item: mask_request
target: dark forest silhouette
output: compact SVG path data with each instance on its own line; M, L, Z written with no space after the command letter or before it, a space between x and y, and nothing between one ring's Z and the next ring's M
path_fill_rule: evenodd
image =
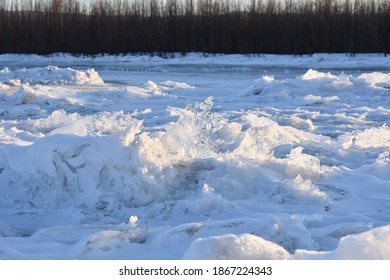
M310 0L302 1L286 0L285 4L277 0L253 0L245 5L233 0L155 0L138 1L114 0L97 0L87 6L85 2L76 0L24 1L20 4L8 4L0 0L0 53L27 53L46 54L58 52L66 52L75 54L122 53L169 53L173 52L238 53L308 54L317 53L390 53L390 1L382 0Z

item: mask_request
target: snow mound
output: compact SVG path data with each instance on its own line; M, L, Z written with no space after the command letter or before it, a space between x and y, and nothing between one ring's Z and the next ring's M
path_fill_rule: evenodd
M373 229L369 231L354 235L349 235L340 239L339 244L337 248L334 253L335 253L337 259L369 259L371 260L390 259L390 226L384 226Z
M367 129L363 131L355 131L351 133L346 134L339 138L339 144L344 148L350 148L350 147L359 149L380 148L390 148L390 128L385 125L381 127L376 127Z
M13 96L13 97L19 105L20 104L26 104L36 102L38 98L39 93L40 92L26 85L24 85L20 87L20 88Z
M84 71L77 70L70 68L60 68L56 66L49 66L42 68L22 69L11 71L10 69L6 68L0 71L0 80L5 81L6 84L15 85L15 81L18 81L22 83L36 84L53 85L101 85L105 83L94 69L88 69Z
M112 113L105 112L94 116L81 116L77 113L67 114L63 111L56 111L47 118L37 122L31 130L36 135L41 135L36 141L22 145L17 145L6 150L0 150L0 157L2 161L0 174L1 190L4 196L0 205L12 205L17 208L32 209L56 209L69 203L73 205L82 204L86 207L95 207L100 210L105 209L108 205L117 204L118 200L125 201L134 190L137 195L135 203L143 203L145 197L141 196L142 191L136 190L138 185L142 189L142 179L139 184L133 182L137 180L135 163L130 160L131 154L126 146L133 141L136 134L142 125L142 121L134 119L128 114L122 112ZM125 200L112 197L117 190ZM25 131L19 130L17 134L26 133ZM148 194L146 199L150 200Z
M313 251L298 249L292 254L288 253L284 248L272 242L251 234L245 234L239 235L229 234L205 238L201 238L194 240L184 254L182 259L198 259L221 260L267 259L271 260L300 259L324 259L355 260L359 259L366 260L381 260L390 259L390 225L379 227L357 234L350 234L341 238L336 249L332 251Z
M302 80L310 80L327 79L334 79L337 77L328 72L326 73L321 72L311 69L310 69L302 76Z
M383 73L377 72L374 72L370 73L366 73L362 74L357 78L363 80L364 82L372 86L376 86L388 88L390 87L390 73Z
M332 251L317 252L304 250L297 250L293 256L294 259L327 259L350 260L390 260L390 225L385 226L379 227L356 234L350 234L340 238L337 248Z
M286 179L279 184L279 189L278 189L285 199L290 199L298 201L308 201L313 200L326 199L327 195L323 192L319 190L319 188L312 183L311 180L304 180L300 174L294 179Z
M255 259L272 260L289 259L290 255L286 250L276 244L254 235L250 234L244 234L239 236L232 234L225 235L198 239L192 242L190 246L184 254L182 259L197 259L220 260L244 260Z

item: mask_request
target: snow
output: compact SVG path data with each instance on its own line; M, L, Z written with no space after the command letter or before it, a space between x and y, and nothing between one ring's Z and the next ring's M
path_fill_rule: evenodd
M198 54L166 58L138 55L83 57L58 54L50 56L18 55L0 55L0 165L0 259L389 259L390 237L390 139L389 58L378 55L360 55L354 56L320 54L304 57L263 55L259 56L222 55L206 57Z
M58 67L54 66L46 66L48 67L40 68L41 67L29 69L24 68L11 71L10 69L6 68L0 71L0 75L2 82L12 85L16 86L22 83L37 84L58 84L62 85L67 84L72 85L76 85L97 84L95 85L103 84L103 80L99 76L97 72L93 69L89 69L85 71L80 71L70 68L62 69Z
M237 236L233 234L229 234L217 237L211 237L203 239L198 239L194 241L186 252L183 257L185 259L207 259L211 260L216 259L234 260L249 259L270 259L277 260L290 258L289 253L281 247L276 244L251 234L244 234L240 236Z
M324 252L320 253L301 250L297 250L295 257L297 259L310 259L316 256L325 259L338 259L361 260L386 260L390 259L390 252L389 248L390 240L390 226L383 226L358 234L351 234L341 238L337 247L333 252Z

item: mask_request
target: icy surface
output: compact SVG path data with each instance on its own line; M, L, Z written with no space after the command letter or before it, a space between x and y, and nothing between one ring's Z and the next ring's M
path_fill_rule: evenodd
M217 56L203 57L197 54L164 59L158 57L138 56L79 58L60 54L49 57L0 55L0 92L0 258L9 259L390 259L390 96L389 58L377 55L352 57L320 54L309 57L271 56Z

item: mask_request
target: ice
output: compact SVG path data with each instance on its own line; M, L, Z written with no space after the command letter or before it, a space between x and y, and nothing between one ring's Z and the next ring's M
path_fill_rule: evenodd
M329 72L326 73L317 71L312 69L309 69L302 77L303 80L332 80L338 78Z
M388 259L390 192L389 73L387 57L358 55L354 57L320 54L299 57L285 56L253 56L229 55L203 56L199 54L177 55L169 59L140 55L77 57L58 54L50 56L0 55L3 68L0 72L0 259L340 259Z
M301 200L306 202L312 200L322 200L327 198L326 193L322 192L319 188L314 185L311 180L307 180L303 179L299 173L295 179L286 179L280 183L278 190L282 195L286 199L291 199L297 201Z
M389 226L383 226L358 234L351 234L341 238L337 247L334 251L318 253L310 251L298 250L297 251L294 257L297 259L335 259L358 260L381 260L390 258L389 246L388 245L390 241L390 231Z
M357 78L363 80L364 82L373 87L378 87L389 88L390 86L390 74L386 73L375 72L371 73L366 73L362 74Z
M203 239L199 239L193 242L183 256L184 259L198 259L221 260L266 259L273 260L284 259L289 259L289 253L281 247L273 243L251 234L246 234L238 236L232 234L230 235L225 235L217 237L212 237Z
M104 83L97 72L93 69L89 69L85 71L76 70L71 68L60 68L56 66L48 66L44 68L36 68L28 69L24 68L11 71L10 69L6 68L0 71L0 79L11 85L16 86L22 83L34 84L77 85L100 85Z
M349 235L341 239L337 248L335 251L336 257L342 259L389 259L390 257L389 245L390 241L390 231L388 226L385 227L377 228L370 231L366 232L356 235Z
M386 148L390 147L390 128L385 125L381 127L376 127L367 129L363 131L354 131L353 133L347 134L342 137L340 137L339 141L343 147L351 147L359 149L380 148Z

